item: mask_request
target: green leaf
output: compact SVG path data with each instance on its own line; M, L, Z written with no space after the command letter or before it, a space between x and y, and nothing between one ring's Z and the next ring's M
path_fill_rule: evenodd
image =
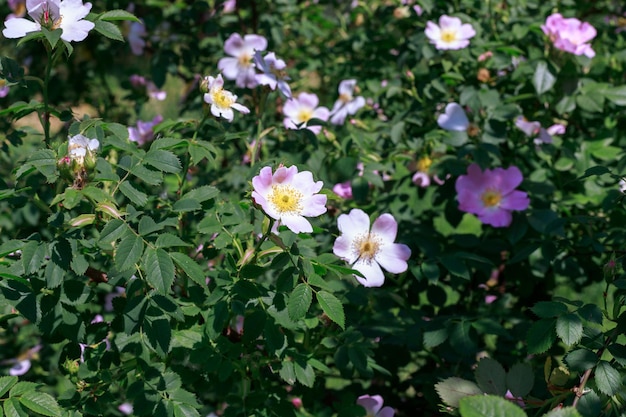
M146 194L136 189L131 183L127 181L122 181L119 186L119 190L134 204L140 207L142 207L147 203L148 197Z
M142 238L132 233L127 233L123 239L122 238L116 249L114 257L115 262L120 271L124 271L133 268L135 268L143 253L144 249L144 243Z
M626 366L626 346L621 344L615 343L608 346L608 351L620 365L625 366Z
M599 391L609 396L613 396L620 388L622 386L621 379L619 372L611 366L609 362L603 360L598 363L595 369L595 382Z
M582 417L582 415L578 412L576 408L572 407L563 407L565 408L560 408L554 409L548 413L543 416L544 417Z
M158 318L153 320L146 320L144 323L143 330L147 337L147 340L152 348L156 351L159 356L164 357L166 356L170 349L171 343L171 327L168 319L162 318Z
M577 314L572 313L568 313L557 318L556 329L557 334L563 341L566 345L570 346L579 342L583 334L583 325L581 320Z
M16 376L4 376L0 377L0 397L1 397L13 387L18 381L18 377Z
M463 417L527 417L526 413L519 407L501 397L490 395L478 395L460 399L459 407L460 415Z
M144 158L144 162L161 171L171 173L178 173L182 168L181 164L177 156L172 153L172 152L160 149L150 149L147 153Z
M500 396L504 396L507 390L506 383L506 371L500 363L491 358L483 358L478 363L475 373L476 381L483 392L487 394L492 394Z
M453 275L469 280L470 276L469 271L464 261L458 257L454 255L445 255L439 259L445 268Z
M98 17L99 20L112 21L118 21L123 20L139 22L141 21L135 16L133 14L121 9L114 9L116 10L111 10L101 14Z
M308 285L301 283L295 287L290 296L287 307L289 317L295 321L304 318L312 302L312 290Z
M41 386L38 384L33 382L27 381L20 381L12 387L9 393L9 397L17 397L27 392L31 391L35 391Z
M202 267L193 260L188 256L182 253L172 252L170 255L174 261L185 273L190 278L196 283L203 288L207 287L206 286L206 275Z
M111 219L104 227L100 233L99 243L104 244L111 243L121 237L128 229L126 225L122 220L116 219Z
M622 86L610 88L604 91L604 96L615 104L622 106L626 106L626 85L622 85Z
M52 396L46 393L35 391L27 391L19 399L21 404L27 408L35 412L47 416L54 417L62 415L62 411L57 402Z
M169 292L174 280L174 265L168 253L162 249L158 248L158 249L149 248L145 251L144 262L146 273L146 278L149 284L155 288L160 294L166 294Z
M28 415L21 406L19 402L18 398L9 398L5 400L3 405L4 413L6 417L29 417Z
M314 384L315 380L315 374L314 370L310 364L306 363L305 362L304 366L298 361L294 361L294 367L295 375L298 382L307 387L312 388Z
M595 366L598 361L598 357L596 353L587 349L581 348L582 349L577 349L570 352L565 356L564 360L568 367L572 371L579 372L583 372ZM610 346L609 349L610 352Z
M455 377L450 377L436 384L435 389L442 401L442 402L451 407L458 408L461 399L468 396L480 395L484 394L474 382Z
M94 22L95 26L94 29L101 34L110 39L121 41L123 42L124 40L123 36L119 28L115 25L109 22L101 20L97 20Z
M143 216L140 220L138 226L138 233L142 236L147 236L154 232L162 230L164 227L163 223L158 224L149 216Z
M506 376L506 385L514 397L524 397L530 393L534 384L534 373L531 365L518 363L512 366Z
M539 318L548 318L557 317L568 312L568 307L564 304L559 302L549 301L540 301L534 305L531 309Z
M326 291L322 290L316 293L317 300L320 306L324 312L329 318L343 329L345 329L345 316L343 306L339 299L332 294Z
M550 90L554 86L556 79L549 70L547 65L545 61L540 61L537 65L535 72L533 76L533 85L538 94L540 95Z
M556 338L555 326L556 320L554 319L549 319L545 318L533 323L530 328L527 335L527 348L529 354L538 354L547 351L553 344Z
M184 241L177 236L169 233L161 233L158 237L155 243L156 247L164 248L173 247L188 247L192 246L192 245Z
M210 199L214 198L219 195L219 189L213 186L206 185L193 189L182 196L181 200L189 198L195 200L199 202L203 202Z
M42 32L49 43L51 48L54 49L60 38L62 33L62 29L58 28L51 31L48 29L42 26L40 30Z
M189 405L177 402L173 402L174 413L174 417L200 417L199 413L196 409Z
M42 266L43 261L46 255L46 247L45 245L35 241L30 241L24 245L22 249L22 256L21 260L23 265L25 275L34 273L39 270Z

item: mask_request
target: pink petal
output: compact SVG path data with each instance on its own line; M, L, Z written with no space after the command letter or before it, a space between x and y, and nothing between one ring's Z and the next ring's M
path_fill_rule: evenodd
M361 276L354 275L357 280L361 284L366 287L379 287L383 285L385 278L383 272L380 267L378 263L374 261L368 262L358 261L351 267L354 269L362 273L365 278L359 277Z
M376 262L380 263L380 266L389 272L396 274L401 273L407 270L408 266L406 261L411 257L411 250L407 245L395 243L381 247L380 252L375 257Z
M396 238L397 232L397 223L394 217L390 214L385 213L379 216L374 222L372 226L371 232L379 236L384 242L384 244L390 244L394 242Z

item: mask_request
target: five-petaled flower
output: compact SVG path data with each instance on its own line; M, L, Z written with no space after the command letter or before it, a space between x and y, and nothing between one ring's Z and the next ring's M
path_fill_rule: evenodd
M51 30L62 29L61 39L68 42L84 40L87 36L89 31L95 27L94 23L84 19L88 14L92 7L91 3L87 3L83 4L82 0L26 0L26 7L30 16L34 21L19 17L11 18L5 22L5 28L2 33L7 38L20 38L26 36L28 33L40 31L42 27Z
M330 122L336 125L340 125L344 124L345 118L349 115L353 115L361 108L365 106L365 99L361 96L354 97L354 92L356 85L356 80L351 79L341 81L338 88L339 96L338 100L334 104L333 108L330 113Z
M224 42L224 51L231 57L226 57L219 60L218 67L227 79L236 80L237 87L244 88L254 88L257 84L255 69L255 65L253 61L255 51L264 51L267 47L267 41L265 37L259 35L251 34L246 35L242 38L238 33L234 33Z
M253 190L252 197L268 216L278 221L286 226L295 233L309 233L313 231L312 226L305 217L317 217L327 211L326 204L327 199L326 195L318 194L323 186L323 181L314 181L312 173L308 171L299 172L296 166L285 167L281 165L273 174L271 166L262 168L259 174L252 179Z
M589 43L597 34L596 30L592 25L587 22L582 22L575 18L565 18L559 13L554 13L547 18L545 24L541 26L544 33L548 35L556 48L576 55L584 55L590 58L595 57L595 52Z
M443 50L456 50L466 48L469 44L469 39L475 36L476 32L470 24L463 24L459 18L442 15L439 19L439 25L431 21L427 22L425 33L431 43L435 44L436 49Z
M527 193L515 189L523 182L523 177L519 168L512 166L507 169L499 168L482 170L477 164L471 164L468 168L468 174L460 176L455 184L460 210L477 215L480 222L496 227L508 227L512 221L512 211L521 211L527 209L530 203Z
M211 104L211 113L216 117L220 117L224 118L230 122L232 122L234 115L233 108L241 113L246 114L250 112L248 108L236 102L237 96L229 91L223 89L223 85L224 81L220 73L217 77L207 76L202 83L202 88L207 91L204 95L204 101L209 104Z
M255 75L258 84L263 85L267 85L274 91L277 87L286 98L292 98L291 88L287 82L290 78L285 71L286 64L283 60L276 57L274 52L269 53L263 57L260 51L255 51L254 60L256 66L263 72Z
M287 129L299 129L306 128L318 135L321 130L321 126L307 126L307 122L311 119L315 118L320 120L327 121L329 117L329 109L320 105L318 108L319 100L316 94L300 93L297 98L288 99L283 108L283 113L285 114L284 125Z
M395 243L398 224L392 215L385 213L378 217L374 222L370 231L370 220L368 215L360 209L352 209L349 214L343 214L338 217L338 228L341 234L334 242L333 253L350 264L353 269L360 272L363 276L353 275L361 284L367 287L379 287L383 285L385 277L381 267L390 272L395 274L407 271L407 262L412 252L407 245Z
M379 395L369 396L371 395L361 395L357 400L357 404L364 408L366 411L366 417L394 417L395 412L393 408L389 407L390 406L383 407L383 398Z

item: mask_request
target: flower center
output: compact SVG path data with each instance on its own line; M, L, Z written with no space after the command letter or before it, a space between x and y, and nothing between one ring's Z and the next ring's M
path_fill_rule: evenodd
M489 208L493 207L498 206L502 198L502 196L500 192L496 190L488 189L490 190L485 191L481 197L482 200L485 206Z
M292 186L286 185L274 185L267 197L268 200L280 214L298 214L302 209L302 202L303 194Z
M353 249L356 253L358 255L358 259L364 261L369 264L373 260L380 250L381 243L381 239L377 235L373 233L366 233L368 234L363 234L356 237L353 242Z
M287 76L287 74L285 70L277 69L274 65L270 65L270 73L274 75L277 79L281 80L286 78Z
M352 96L349 94L343 93L339 95L339 100L344 103L348 103L352 100Z
M248 67L251 65L253 57L250 54L246 53L242 53L238 58L238 62L240 66L244 67Z
M457 40L457 35L456 31L448 29L441 31L441 40L446 43L451 43Z
M235 101L232 96L229 92L225 91L221 88L215 88L211 93L211 97L213 101L218 107L223 108L230 108Z
M43 15L41 17L41 21L42 19L41 25L51 30L54 30L60 27L61 25L62 20L62 16L59 16L59 17L55 19L55 18L51 13L48 7L43 11Z
M297 116L299 120L303 123L305 123L309 121L313 116L313 110L311 109L300 109Z
M431 165L432 165L432 161L428 156L424 156L417 161L417 171L422 172L427 172Z

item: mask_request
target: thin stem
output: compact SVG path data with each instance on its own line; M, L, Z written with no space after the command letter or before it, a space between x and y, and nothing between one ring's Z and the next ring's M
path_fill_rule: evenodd
M42 117L39 119L41 120L44 132L44 140L47 147L51 146L50 145L50 117L49 100L48 89L51 73L53 63L54 59L53 58L52 50L48 45L46 48L47 56L47 60L45 72L45 76L42 89L43 98L44 106L44 111Z

